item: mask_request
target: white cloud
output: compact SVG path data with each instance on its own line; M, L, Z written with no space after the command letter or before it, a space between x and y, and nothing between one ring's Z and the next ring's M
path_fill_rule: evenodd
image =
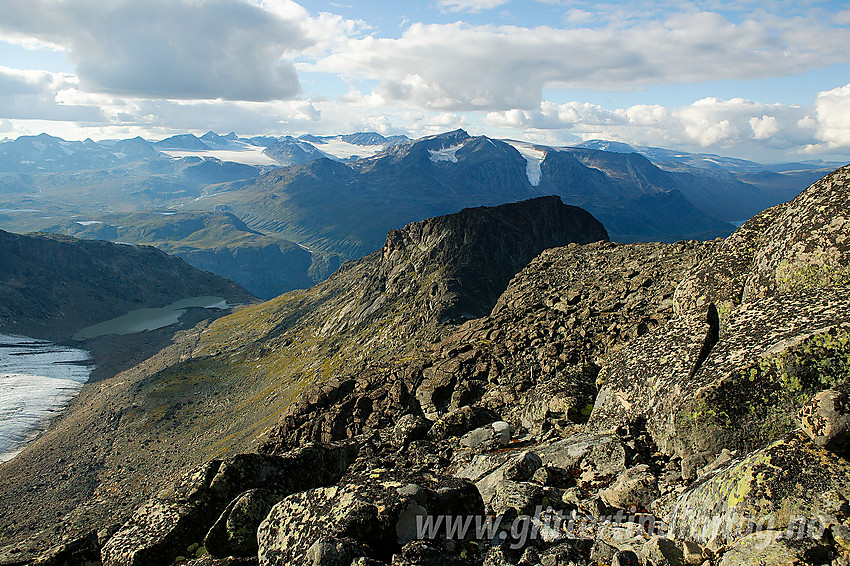
M546 131L568 130L584 139L605 139L640 145L683 148L693 151L710 151L728 154L748 155L752 157L793 153L817 141L819 117L813 119L814 109L788 105L768 104L741 99L724 100L715 98L706 98L679 108L668 108L657 105L635 105L627 108L607 109L597 105L578 102L559 104L544 102L536 111L516 110L488 113L482 123L495 128ZM846 145L850 146L850 120L847 120L848 134Z
M88 90L131 96L247 100L287 99L299 94L299 82L292 64L281 57L298 53L318 42L311 34L306 11L295 3L282 0L209 0L201 2L192 0L127 0L58 2L47 0L0 0L0 37L20 40L30 38L62 47L72 63L76 65L81 84Z
M828 148L841 147L850 147L850 84L835 89L819 93L816 102L816 106L818 129L818 139L824 143Z
M462 11L474 13L495 8L509 3L511 0L438 0L438 6L442 9L451 12L460 12Z
M386 104L397 102L409 107L440 110L504 110L510 108L535 109L541 104L542 89L628 90L654 84L732 79L746 80L797 73L850 58L850 30L826 26L821 21L771 17L734 23L715 12L676 13L658 21L644 21L628 26L613 24L598 28L559 29L551 27L526 28L510 26L472 26L459 22L448 24L413 24L397 39L368 37L348 39L341 48L305 68L381 81L374 91Z
M56 101L56 95L60 90L76 88L78 82L75 76L42 71L22 70L0 67L0 109L2 109L2 118L13 119L75 120L98 121L106 121L103 112L97 106L78 105L70 101Z

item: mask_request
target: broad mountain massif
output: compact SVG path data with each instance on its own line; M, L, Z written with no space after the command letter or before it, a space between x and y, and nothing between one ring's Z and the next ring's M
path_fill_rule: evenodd
M823 163L792 163L770 166L715 156L678 153L659 149L588 143L575 147L553 147L471 135L459 130L417 140L366 133L335 136L240 137L235 134L178 135L155 143L141 139L70 142L43 134L0 143L0 229L16 232L42 231L125 243L153 245L181 257L196 267L230 278L264 300L324 280L345 260L357 259L380 248L388 230L431 217L457 212L465 207L492 206L547 195L559 195L564 203L585 208L601 221L613 240L622 242L709 239L730 234L734 225L770 206L787 201L832 168Z
M106 379L89 383L48 430L0 468L0 562L11 563L138 565L335 564L349 565L702 564L847 564L850 559L850 401L850 268L849 165L825 176L789 202L761 211L724 239L616 244L605 221L558 194L495 207L476 207L407 224L384 235L382 246L309 289L296 290L180 331L156 353ZM285 210L314 206L307 198L317 178L339 178L332 195L353 207L352 195L369 194L369 175L388 175L390 161L420 182L429 168L447 178L460 170L470 192L505 173L519 194L537 178L526 158L497 170L487 166L493 153L511 154L512 144L453 132L450 138L400 143L353 165L325 159L266 173L249 182L268 187L261 200L230 201L230 209L250 230L264 231L248 210L272 209L273 195L296 201ZM416 518L500 517L491 533L439 530L420 538ZM538 186L544 186L548 167L584 167L603 189L615 176L581 162L594 152L579 148L542 159ZM340 239L332 232L307 227L311 246L366 247L368 231ZM646 192L681 213L698 210L678 188ZM607 162L630 163L630 180L644 178L652 162L628 153ZM455 199L448 187L434 182L420 192ZM294 215L276 227L278 235L296 224ZM223 186L220 195L237 191L240 183Z

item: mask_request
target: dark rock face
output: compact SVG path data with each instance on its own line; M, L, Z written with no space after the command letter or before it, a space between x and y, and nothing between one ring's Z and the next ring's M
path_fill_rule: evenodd
M391 231L381 254L380 273L385 282L386 293L397 295L415 284L423 285L412 276L423 272L426 265L446 266L447 272L435 282L435 287L420 289L429 295L427 305L438 321L476 318L486 315L492 308L512 277L532 259L545 249L564 245L573 242L581 244L607 240L608 236L603 226L588 213L576 207L563 205L558 197L543 197L491 208L481 207L408 225L404 229Z

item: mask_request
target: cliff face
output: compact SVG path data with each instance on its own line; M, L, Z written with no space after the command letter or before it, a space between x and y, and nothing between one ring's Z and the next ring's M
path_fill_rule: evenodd
M0 256L4 258L0 266L0 326L4 331L54 339L66 339L77 330L95 323L122 315L130 310L145 307L161 307L184 298L199 296L220 296L232 303L247 303L255 300L251 294L228 280L194 268L182 260L150 247L137 247L49 234L18 235L0 231Z

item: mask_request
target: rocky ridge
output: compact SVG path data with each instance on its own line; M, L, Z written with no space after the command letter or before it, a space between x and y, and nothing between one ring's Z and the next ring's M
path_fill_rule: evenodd
M850 372L847 271L846 192L850 166L825 177L788 204L762 213L724 241L621 245L603 242L545 250L513 278L487 315L460 323L431 309L435 332L409 333L423 322L400 327L411 339L408 345L394 331L389 298L372 311L363 286L345 297L355 324L332 320L324 336L363 327L392 343L361 359L356 368L337 367L298 395L255 454L234 457L254 462L217 500L215 510L199 516L192 501L206 501L222 463L205 463L141 508L113 534L54 550L52 560L88 558L110 564L222 564L428 565L635 564L641 565L822 564L841 566L850 563L850 474L846 450ZM306 469L340 472L293 493L282 479ZM379 276L381 254L343 268L336 277ZM268 345L285 338L291 312L261 330ZM439 518L480 519L476 528L418 528ZM211 356L228 352L211 335L200 348ZM433 287L413 285L404 296L423 307L421 290ZM276 458L289 462L289 472L271 471L263 462ZM326 454L346 454L346 464L328 467ZM344 299L325 286L323 304ZM169 511L157 512L157 501L173 501L179 495ZM256 534L257 547L243 545L245 532ZM169 548L152 560L145 548ZM175 527L194 517L192 533ZM366 339L364 353L378 344Z

